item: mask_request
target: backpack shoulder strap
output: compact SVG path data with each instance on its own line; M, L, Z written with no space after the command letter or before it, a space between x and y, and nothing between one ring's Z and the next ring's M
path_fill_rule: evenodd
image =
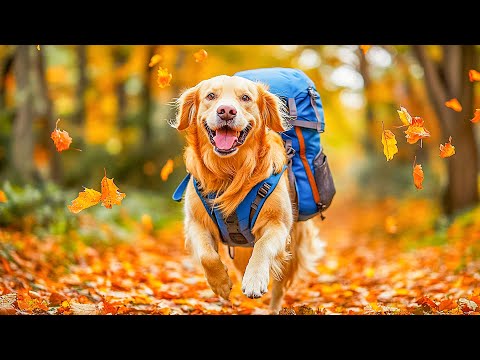
M249 221L250 219L250 230L253 228L258 217L260 211L269 195L271 194L279 182L282 175L287 168L286 164L281 171L276 174L272 174L270 177L256 185L252 190L256 191L256 195L253 201L250 206Z
M182 197L187 187L189 181L191 177L191 175L189 172L178 186L172 196L172 199L178 202L182 201Z

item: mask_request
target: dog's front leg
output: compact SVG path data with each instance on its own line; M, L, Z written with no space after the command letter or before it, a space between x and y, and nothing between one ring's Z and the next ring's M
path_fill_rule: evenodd
M250 298L258 298L267 292L271 268L275 261L285 253L286 242L289 235L287 227L282 224L270 224L259 240L257 240L254 246L253 252L245 271L242 282L242 290L244 294Z
M217 251L217 247L212 236L208 230L197 222L193 220L188 223L187 230L187 240L193 254L202 266L208 283L214 293L228 300L232 286L232 283L229 277L227 267L223 264Z

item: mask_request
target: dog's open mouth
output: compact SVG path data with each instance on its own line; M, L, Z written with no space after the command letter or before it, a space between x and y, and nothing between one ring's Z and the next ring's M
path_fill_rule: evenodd
M239 146L243 144L249 132L252 128L250 124L246 126L243 130L237 131L233 129L228 126L224 126L215 130L211 129L204 121L204 125L211 143L214 147L215 152L220 155L227 155L231 154L235 152Z

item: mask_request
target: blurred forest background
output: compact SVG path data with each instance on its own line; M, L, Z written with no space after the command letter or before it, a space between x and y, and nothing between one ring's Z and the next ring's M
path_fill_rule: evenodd
M157 231L182 218L181 205L172 201L171 194L185 173L182 155L183 136L167 124L176 112L173 102L183 90L209 77L260 67L294 67L302 69L315 83L323 101L327 129L322 135L322 143L327 154L337 189L331 212L359 218L371 236L380 234L394 237L414 231L417 243L429 238L434 243L443 243L447 237L447 230L456 216L469 212L467 223L476 223L473 215L478 208L480 127L469 121L480 104L479 84L468 80L469 69L478 69L480 47L472 45L373 45L365 52L357 45L39 45L0 45L0 190L4 191L8 201L0 204L0 227L30 231L39 236L64 235L75 229L87 243L128 238L134 223ZM70 213L67 207L83 186L99 190L104 168L126 197L121 205L110 210L98 206L82 211L84 217ZM397 112L401 105L413 116L421 116L432 137L423 140L423 147L406 143ZM396 135L399 151L392 161L386 161L381 141L382 123ZM50 137L58 118L58 128L67 131L74 140L69 150L58 153ZM413 186L412 166L415 156L417 164L422 164L425 175L422 191ZM451 135L457 154L447 159L439 158L439 144L447 142ZM157 84L157 69L160 65L172 74L170 86L160 88ZM444 106L444 102L456 97L464 107L459 113ZM110 226L82 227L82 221L89 217ZM161 171L169 159L173 160L173 172L162 180ZM203 61L197 62L193 54L202 48L209 54ZM150 68L149 61L156 54L160 55L158 64Z

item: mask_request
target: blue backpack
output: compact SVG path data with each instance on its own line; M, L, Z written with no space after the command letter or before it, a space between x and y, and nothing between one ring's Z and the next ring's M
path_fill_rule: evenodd
M295 219L299 221L307 220L318 214L324 219L322 212L329 207L335 193L334 183L320 139L320 133L324 132L325 124L322 102L313 82L305 73L298 69L275 67L241 71L234 75L254 81L258 81L269 85L269 91L279 97L284 103L290 115L288 120L292 127L281 134L289 160L288 165L288 174L290 183L292 203Z

